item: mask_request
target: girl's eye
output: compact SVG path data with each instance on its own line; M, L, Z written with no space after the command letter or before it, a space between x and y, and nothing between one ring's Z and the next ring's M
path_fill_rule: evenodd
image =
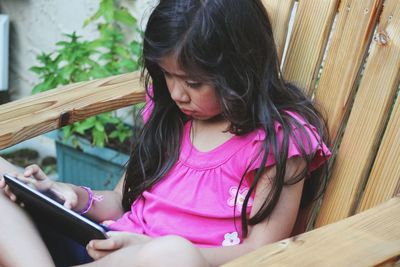
M201 87L202 85L202 83L200 82L190 82L186 81L186 85L191 88L195 89Z

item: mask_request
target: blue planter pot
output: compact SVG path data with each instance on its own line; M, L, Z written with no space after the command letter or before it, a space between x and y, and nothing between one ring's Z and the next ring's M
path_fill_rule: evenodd
M87 186L97 190L113 190L122 176L124 171L124 165L128 162L129 156L108 148L100 148L91 146L87 140L80 138L79 141L81 150L73 147L71 140L64 144L62 131L53 131L47 135L55 140L56 145L57 165L59 180L63 182Z

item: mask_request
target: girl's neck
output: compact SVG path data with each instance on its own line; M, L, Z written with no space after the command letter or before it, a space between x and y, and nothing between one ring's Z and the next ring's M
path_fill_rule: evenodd
M212 150L221 145L234 136L230 133L227 130L229 126L230 122L225 120L222 118L214 118L209 120L193 120L192 123L191 132L190 136L192 144L196 149L203 152L207 152Z
M229 121L228 121L221 116L216 116L207 120L203 120L193 119L192 122L192 127L201 128L205 127L208 128L208 127L219 128L219 127L224 128L225 131L227 129L229 125Z

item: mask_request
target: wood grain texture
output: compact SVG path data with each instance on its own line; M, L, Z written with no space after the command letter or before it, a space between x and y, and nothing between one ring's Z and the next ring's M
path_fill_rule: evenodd
M318 74L332 24L340 1L338 0L326 0L322 1L299 1L298 9L296 15L285 61L283 68L283 73L285 79L294 83L304 90L306 94L311 95L315 87L316 79Z
M322 72L316 92L315 102L322 106L324 111L329 114L328 121L328 126L332 142L334 140L342 122L349 110L357 83L357 79L374 30L378 16L381 10L383 0L371 0L361 1L347 0L341 2L337 16L336 21Z
M100 113L113 110L144 101L144 88L140 81L139 73L130 73L117 76L70 85L38 94L5 104L0 106L0 149L8 147L23 141L66 125Z
M224 267L235 267L250 266L254 267L293 266L300 267L304 266L333 267L342 266L361 267L378 265L392 261L395 262L400 253L400 198L394 198L389 201L379 206L336 223L331 224L297 236L268 245L231 262L222 266Z
M283 52L288 32L288 27L289 21L295 0L284 0L286 1L278 0L262 0L262 4L263 3L267 11L272 27L275 41L277 48L279 59L282 59Z
M381 135L398 87L400 63L400 21L400 7L397 0L386 0L377 33L378 37L373 43L360 86L358 90L354 104L332 170L330 181L322 203L316 226L325 225L350 216L355 210L363 186L365 182L380 141ZM387 22L390 17L390 23Z
M379 204L400 193L400 97L398 97L386 129L384 136L377 155L360 204L358 210L359 211L363 211Z

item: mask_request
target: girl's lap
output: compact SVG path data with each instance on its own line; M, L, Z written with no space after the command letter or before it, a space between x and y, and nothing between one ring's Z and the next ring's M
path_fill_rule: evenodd
M53 230L44 222L36 222L37 229L38 229L41 236L52 257L54 262L57 267L69 266L83 264L88 263L93 261L91 257L87 253L85 247L76 242L64 235Z

